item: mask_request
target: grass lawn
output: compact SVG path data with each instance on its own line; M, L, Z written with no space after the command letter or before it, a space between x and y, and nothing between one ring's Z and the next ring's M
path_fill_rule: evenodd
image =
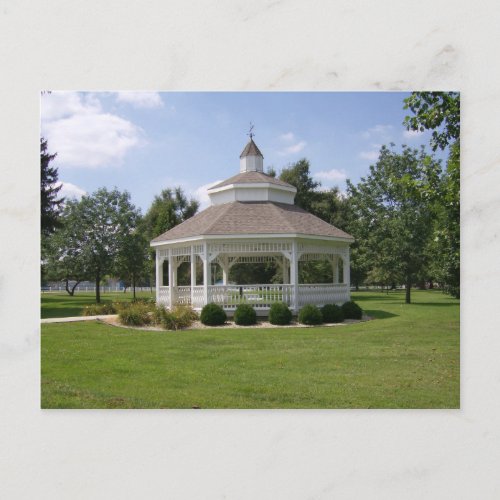
M358 292L352 296L376 320L346 326L303 328L200 330L172 332L148 332L114 327L95 322L42 325L41 347L42 371L42 408L233 408L458 408L460 404L459 389L459 302L439 292L431 291L412 291L413 305L404 305L404 292L389 293Z
M41 319L48 318L65 317L80 316L84 306L91 304L95 304L95 292L76 292L72 298L67 292L45 292L41 294ZM133 296L131 290L125 293L121 292L111 292L101 293L101 303L107 303L117 301L131 301ZM136 293L136 297L140 298L151 297L155 297L154 293L143 291Z

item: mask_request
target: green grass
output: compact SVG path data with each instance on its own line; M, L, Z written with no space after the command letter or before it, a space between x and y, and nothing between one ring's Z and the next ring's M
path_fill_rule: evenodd
M65 317L80 316L85 305L95 304L95 292L75 292L75 295L71 297L67 292L45 292L41 294L41 319L48 318ZM108 303L116 301L131 301L133 296L131 292L107 292L101 294L101 303ZM136 298L155 297L154 293L145 292L136 292Z
M459 303L439 292L418 291L412 293L413 305L404 305L404 292L379 293L359 292L352 297L376 320L339 327L207 330L168 332L149 332L118 328L94 322L42 325L42 408L49 408L255 408L458 408L460 404L459 389Z

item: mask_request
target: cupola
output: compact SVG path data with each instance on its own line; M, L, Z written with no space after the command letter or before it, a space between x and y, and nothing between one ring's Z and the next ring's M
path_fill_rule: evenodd
M263 156L259 149L253 140L253 134L250 134L250 140L245 147L242 152L240 156L240 173L247 172L255 171L259 172L263 172Z
M247 143L240 156L240 173L213 186L207 190L212 205L220 205L237 201L244 202L273 202L293 205L295 196L297 189L293 186L277 178L271 176L263 172L263 156L259 149L253 140L253 134L250 132L250 141Z

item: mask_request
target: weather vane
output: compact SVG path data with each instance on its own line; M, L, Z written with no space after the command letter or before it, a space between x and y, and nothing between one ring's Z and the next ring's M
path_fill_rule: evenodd
M251 121L250 123L250 127L249 131L247 135L249 135L250 139L252 140L254 135L256 135L253 132L254 126Z

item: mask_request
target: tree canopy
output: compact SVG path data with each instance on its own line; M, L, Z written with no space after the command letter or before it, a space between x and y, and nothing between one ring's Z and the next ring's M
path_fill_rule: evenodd
M109 192L106 188L100 188L95 193L82 197L80 201L70 200L66 203L62 217L62 227L51 237L49 263L49 274L59 273L62 279L70 278L75 280L93 278L96 283L96 302L100 302L100 282L104 275L110 273L116 273L118 258L123 250L129 244L131 235L136 227L140 215L138 211L130 201L130 196L128 192L121 193L116 188Z
M148 239L152 239L171 229L185 220L193 216L198 210L199 206L199 202L193 199L188 199L180 186L173 189L165 189L161 191L160 195L155 196L151 205L143 219L142 225L143 227L143 233Z
M406 283L406 302L410 302L410 291L412 283L416 280L426 263L426 248L432 229L433 212L432 201L439 181L440 165L433 157L426 154L423 147L420 151L406 147L400 153L382 146L377 164L371 166L369 175L360 181L356 187L348 180L348 190L353 218L352 227L356 235L363 234L363 244L362 248L370 262L372 271L376 268L378 276L382 275Z
M46 235L50 234L60 225L59 218L62 207L61 206L64 200L63 198L58 198L58 194L62 186L57 186L58 176L58 169L50 165L58 154L49 154L47 142L44 138L40 138L40 155L41 177L41 229L42 235Z
M452 144L460 138L460 93L456 92L412 92L411 96L404 100L404 109L408 109L412 111L413 115L406 116L404 122L408 130L423 131L427 129L433 130L431 142L431 146L434 151L438 148L443 149Z

